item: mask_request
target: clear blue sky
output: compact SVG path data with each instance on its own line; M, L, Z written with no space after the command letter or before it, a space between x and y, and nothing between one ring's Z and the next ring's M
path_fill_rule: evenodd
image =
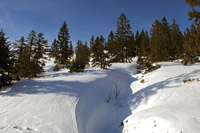
M85 41L89 41L92 35L97 36L103 35L106 39L111 31L116 31L117 18L119 17L121 13L125 13L130 22L134 34L137 30L142 31L140 29L149 30L156 19L161 20L165 16L170 24L173 18L175 18L180 27L181 31L184 31L186 27L190 27L192 22L188 20L187 12L192 9L182 0L0 0L0 28L3 28L6 35L11 40L19 40L22 36L27 37L31 30L44 33L44 37L48 40L49 45L51 45L54 38L58 38L57 37L58 32L62 25L64 21L66 21L69 29L69 32L71 36L70 40L75 44L79 40Z

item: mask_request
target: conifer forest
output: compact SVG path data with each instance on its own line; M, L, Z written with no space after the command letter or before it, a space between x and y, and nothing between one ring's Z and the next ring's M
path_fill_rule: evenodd
M138 73L144 70L151 71L160 66L155 66L156 62L171 61L181 59L183 65L193 64L199 62L198 57L200 53L200 21L199 12L194 9L195 6L199 6L200 2L196 0L185 0L186 3L191 6L192 10L188 12L189 20L193 20L193 24L189 27L185 29L184 33L181 32L175 18L172 20L168 20L164 17L155 21L152 25L151 29L148 31L144 29L140 31L133 31L128 18L124 13L121 13L117 19L116 24L116 31L109 31L107 38L101 35L94 37L96 36L91 35L91 39L86 42L82 42L81 40L77 40L76 46L70 40L70 33L68 28L67 21L64 21L59 30L57 36L51 44L45 38L45 34L32 30L26 37L16 38L14 42L9 41L9 37L6 36L6 31L3 30L3 26L0 30L0 87L10 85L13 80L19 80L23 78L33 78L44 72L43 67L45 65L45 61L49 58L55 58L53 71L58 71L61 69L68 69L72 73L76 73L83 72L88 65L93 67L98 66L102 69L109 69L113 62L124 63L131 62L133 57L138 57L136 69Z

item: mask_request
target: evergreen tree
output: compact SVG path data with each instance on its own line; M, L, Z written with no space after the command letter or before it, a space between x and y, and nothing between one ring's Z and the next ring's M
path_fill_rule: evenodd
M147 31L142 30L140 34L140 43L139 41L140 45L140 50L138 56L143 56L148 57L150 52L150 51L149 36Z
M194 22L196 25L200 26L200 12L198 12L195 8L195 7L199 7L200 5L200 0L185 0L185 2L191 6L192 9L193 10L188 12L189 20L195 19Z
M76 56L75 60L73 62L72 60L72 65L70 67L70 71L71 73L76 72L83 72L85 68L85 67L88 63L89 62L90 50L87 45L87 43L83 44L82 41L78 40L75 52Z
M90 40L90 50L91 54L93 50L94 52L94 48L95 40L93 34Z
M197 61L197 57L200 51L200 40L199 38L200 34L200 30L198 26L197 28L193 25L192 24L191 29L186 29L186 31L184 35L184 42L183 46L184 50L184 58L182 62L185 65L190 64L194 64L195 62L195 58Z
M117 51L116 59L120 62L127 62L133 58L128 55L127 54L126 50L130 48L128 47L131 46L127 44L129 44L129 39L131 35L132 32L130 31L131 29L131 25L130 27L129 21L124 13L121 13L121 14L117 21L117 29L115 33L115 39L116 43L115 44L115 48Z
M142 30L140 34L140 50L138 55L137 64L136 68L138 73L139 73L143 70L150 71L154 68L153 67L149 59L150 59L149 56L150 52L149 37L148 32L143 30Z
M136 52L136 56L140 55L139 54L140 46L140 34L138 30L137 29L135 36L135 40Z
M105 49L109 51L108 52L111 58L112 58L111 61L112 62L116 62L115 59L115 55L119 54L118 53L117 47L116 49L115 46L116 48L115 42L116 44L115 40L115 36L113 32L111 31L108 37L108 40L105 45L106 45Z
M53 63L57 64L60 62L56 62L57 61L61 58L58 57L60 57L59 52L60 51L58 43L56 39L55 38L51 46L51 51L50 56L56 59L54 60L56 61Z
M155 20L154 24L153 24L151 29L150 32L151 35L150 40L150 60L153 62L157 62L162 60L162 52L161 41L162 41L160 37L161 33L160 31L161 25L161 23L157 20Z
M38 74L39 74L43 72L44 70L43 71L43 66L45 66L46 61L44 60L47 60L47 56L46 52L48 47L47 40L45 40L44 36L43 38L43 33L38 33L36 38L36 42L34 50L33 63L32 70L33 68L32 73L32 74L35 78L37 75Z
M12 53L10 49L11 43L7 40L9 39L5 37L5 33L4 33L3 29L0 29L0 89L2 86L9 85L10 85L12 80L11 77L13 66L13 60Z
M109 55L107 50L105 50L105 40L103 36L100 36L100 38L98 37L96 38L94 48L95 49L92 56L92 65L93 67L98 66L100 66L101 69L108 69L106 68L111 66L109 59Z
M69 32L69 30L67 26L66 21L64 21L64 22L58 33L58 37L57 42L59 49L60 50L56 53L59 53L59 59L56 59L56 65L64 65L68 68L70 65L70 58L72 51L70 50L69 41L70 37Z
M171 58L171 49L173 48L172 43L171 35L170 32L170 28L168 23L165 17L164 17L160 23L157 19L155 22L152 26L150 33L151 35L150 41L151 49L150 54L151 58L150 58L152 62L164 61L168 61L173 58Z
M170 27L170 32L171 36L172 44L170 48L170 55L173 60L176 59L180 59L183 52L183 36L179 28L179 25L177 24L175 19L173 19L172 24Z
M22 36L20 40L17 40L13 43L14 47L13 45L15 58L14 69L14 74L16 74L16 79L19 80L21 79L19 78L23 76L20 74L22 70L23 71L21 66L23 66L23 59L25 58L24 55L23 56L26 46L26 41L24 37Z
M136 45L135 38L133 33L132 32L129 38L129 42L130 48L128 48L128 51L130 52L128 52L131 57L135 57L136 55Z
M22 36L20 40L16 40L15 44L14 42L15 60L15 70L17 75L17 79L29 77L30 78L35 77L39 74L43 72L43 66L44 66L46 62L44 61L47 59L46 52L48 47L47 44L47 40L44 39L43 34L44 33L39 33L37 34L33 29L28 35L27 42Z

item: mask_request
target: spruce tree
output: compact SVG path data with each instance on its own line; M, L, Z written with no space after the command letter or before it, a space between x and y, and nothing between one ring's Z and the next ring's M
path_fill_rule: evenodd
M191 20L195 19L194 21L194 25L195 24L199 26L200 26L200 12L196 10L195 6L196 7L199 7L200 5L200 0L185 0L186 3L189 4L192 9L193 10L188 12L189 20Z
M135 36L135 40L136 52L136 56L140 55L139 54L140 48L140 34L138 30L137 29Z
M90 40L90 50L91 54L93 50L94 52L94 48L95 40L93 34Z
M116 59L120 62L128 62L133 57L128 56L126 50L129 49L129 39L132 32L131 31L131 27L129 23L129 21L125 14L123 13L121 13L121 14L117 21L117 29L115 33L115 48L117 51Z
M182 55L183 51L183 36L179 28L179 25L177 24L175 19L174 18L170 27L170 32L171 36L172 44L170 48L170 52L171 50L170 55L172 60L176 59L180 59Z
M108 52L105 48L105 40L103 36L100 36L100 39L98 36L95 40L94 51L93 50L92 61L92 67L99 66L100 66L101 69L108 69L106 68L111 66Z
M15 57L14 55L15 60L14 67L14 74L16 74L16 79L19 80L20 80L21 76L22 78L21 71L23 71L21 65L22 67L23 63L24 55L23 56L26 46L26 41L24 37L22 36L20 40L16 40L13 44L14 52Z
M115 44L116 43L115 40L115 36L113 32L111 31L108 37L108 39L105 45L106 45L105 49L109 51L108 52L111 58L112 58L111 61L112 62L116 62L115 58L115 54L116 56L118 54L118 50Z
M5 34L3 30L4 29L0 29L0 89L2 86L9 85L10 85L12 80L11 77L13 66L13 57L12 53L10 49L11 43L7 40L9 39L5 37Z
M34 50L33 63L34 61L32 68L33 68L33 72L32 73L34 77L38 76L36 75L41 73L45 70L43 70L43 66L45 66L46 61L44 60L47 60L47 53L46 53L48 46L47 42L49 42L43 37L43 33L38 33L36 38L36 42Z
M151 35L150 40L150 60L153 62L157 62L162 60L162 52L161 41L162 41L160 36L161 34L160 30L161 26L161 23L157 20L155 20L154 24L153 24L151 29L150 32Z
M152 62L165 61L167 61L172 60L171 55L171 49L173 48L172 44L172 40L170 32L170 27L165 17L164 17L160 23L157 19L155 22L152 26L150 33L151 35L150 41L151 49L150 53L151 59Z
M200 44L199 46L200 40L198 36L200 35L199 30L200 32L200 30L197 26L197 29L194 24L193 26L192 24L191 29L186 29L186 31L184 35L184 42L183 46L184 50L184 58L182 62L184 65L193 64L197 61L194 60L198 60L197 57L200 51Z
M43 68L46 62L45 61L47 58L47 54L46 52L48 47L47 44L47 40L44 39L43 34L44 33L39 33L37 34L33 29L28 35L27 40L24 39L24 37L21 37L21 39L16 41L14 44L15 58L15 69L17 76L18 80L19 78L23 78L30 77L28 78L36 77L36 76L44 71Z
M77 44L76 45L76 49L75 51L76 57L74 61L72 61L72 63L70 67L70 71L71 73L76 72L83 72L86 66L86 64L87 66L89 62L90 50L87 45L87 43L83 44L82 41L78 40Z
M150 52L149 37L148 32L143 30L142 30L140 34L140 50L138 55L137 64L136 68L138 73L142 72L142 70L146 70L147 72L152 70L153 68L152 64L151 64L149 56Z
M56 59L56 65L62 65L68 68L70 65L70 57L72 52L71 52L69 44L70 37L69 32L69 30L67 26L66 21L64 21L64 22L58 33L58 37L57 42L59 49L59 51L58 52L60 57L58 58L60 59Z

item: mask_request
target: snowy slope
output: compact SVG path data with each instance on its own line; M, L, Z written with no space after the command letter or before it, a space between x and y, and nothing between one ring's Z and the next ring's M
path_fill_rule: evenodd
M56 72L52 72L53 62L49 60L45 68L46 72L38 78L32 79L25 79L6 88L0 91L0 132L5 133L78 133L138 133L147 132L162 133L196 133L200 132L200 104L200 91L199 87L200 83L198 80L200 71L200 65L198 64L191 66L182 66L179 62L161 63L161 68L142 77L141 74L135 74L136 59L131 63L116 63L108 70L100 70L97 68L92 68L88 67L83 73L69 73L67 69ZM115 100L115 84L121 89L119 96ZM190 78L196 80L186 83L182 81ZM111 99L108 103L107 101L111 92ZM140 83L141 79L145 79L145 83Z
M134 75L138 80L132 83L131 86L133 92L131 97L130 103L130 107L132 111L132 114L124 120L124 126L123 133L144 133L148 132L153 133L199 133L200 131L200 87L200 83L198 79L200 72L200 64L196 64L191 66L183 66L178 62L174 62L172 63L161 63L162 67L159 69L146 75L142 78L142 75ZM190 78L192 81L185 83L183 81ZM141 84L140 79L145 79L145 83Z

